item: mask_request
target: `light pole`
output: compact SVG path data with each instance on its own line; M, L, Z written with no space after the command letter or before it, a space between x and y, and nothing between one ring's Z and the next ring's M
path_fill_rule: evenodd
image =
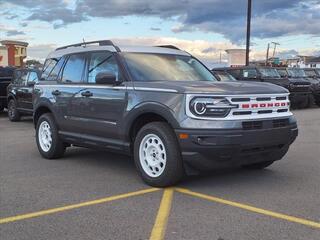
M249 66L249 59L250 47L250 43L251 27L251 16L252 4L252 0L248 0L247 17L247 28L246 45L246 66Z

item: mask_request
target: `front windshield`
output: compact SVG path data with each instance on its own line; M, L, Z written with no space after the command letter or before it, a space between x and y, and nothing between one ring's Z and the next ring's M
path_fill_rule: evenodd
M317 75L316 71L313 69L307 69L309 70L304 70L305 74L309 77L316 77Z
M305 73L302 69L294 68L290 69L287 70L290 77L298 78L299 77L307 77Z
M225 72L221 72L217 71L218 72L214 72L216 76L219 80L223 82L226 81L236 81L236 79L230 74Z
M262 77L267 78L279 78L281 77L277 71L276 69L272 68L259 68L260 74L261 72Z
M133 53L121 53L128 67L129 71L132 76L134 81L217 81L211 72L204 67L199 61L194 58L190 56L167 54Z
M287 77L288 75L287 70L285 69L277 69L277 71L281 77Z

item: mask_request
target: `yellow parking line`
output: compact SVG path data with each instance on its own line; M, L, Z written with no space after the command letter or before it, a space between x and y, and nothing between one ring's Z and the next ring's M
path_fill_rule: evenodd
M116 200L127 198L144 194L154 192L159 190L161 189L154 188L150 188L152 189L147 189L123 194L104 198L91 201L84 202L76 204L55 208L45 210L31 213L14 216L0 219L0 224L18 221L21 220L37 217L50 214L61 212L69 210L98 204L109 202Z
M288 221L297 223L316 228L320 228L320 223L300 218L278 213L263 209L231 201L211 196L199 193L190 191L191 190L180 188L176 188L176 191L199 198L201 198L210 201L220 203L231 206L247 210L253 212L281 219Z
M172 202L174 190L171 188L167 188L166 190L165 188L163 195L158 212L155 223L152 230L150 238L150 240L160 240L164 239L167 224Z

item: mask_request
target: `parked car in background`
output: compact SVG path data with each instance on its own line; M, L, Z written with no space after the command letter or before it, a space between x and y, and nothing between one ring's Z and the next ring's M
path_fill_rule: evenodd
M12 67L0 67L0 112L4 110L7 106L7 87L10 83L12 79L14 70L16 68Z
M222 82L217 81L211 72L198 60L186 52L173 47L154 47L116 46L109 40L70 45L56 49L47 57L41 79L34 89L34 122L36 130L36 142L40 153L44 158L51 159L62 157L67 147L74 145L83 147L107 149L133 155L136 166L143 180L150 185L160 187L170 186L178 182L185 173L191 174L216 168L238 166L253 169L262 169L281 159L286 153L298 134L296 121L289 108L289 93L286 89L268 83Z
M211 71L217 80L220 81L224 82L225 81L237 81L232 75L227 72L223 70L218 70L212 69Z
M301 108L309 107L310 103L310 98L312 98L311 83L303 78L291 73L289 70L290 70L290 68L284 67L277 67L276 69L282 79L289 81L289 89L292 96L292 101L294 106Z
M292 78L299 78L304 80L310 83L311 84L310 87L312 94L309 99L309 105L311 105L314 103L320 106L320 81L314 74L312 77L307 75L304 69L298 68L288 68L287 70L289 74Z
M305 68L303 69L305 73L308 78L312 78L320 80L320 72L316 71L318 70L314 68Z
M238 67L226 68L226 71L235 77L238 81L249 81L266 82L278 85L287 89L290 91L290 100L293 107L297 107L304 108L308 106L309 102L309 96L311 93L310 88L310 83L302 79L301 81L291 80L287 78L282 78L279 73L276 69L271 67L255 66L246 66L242 67Z
M26 115L32 115L33 111L32 97L34 86L39 80L40 74L39 70L31 69L16 69L14 72L12 82L8 86L7 90L8 112L8 116L10 121L19 121L21 116Z

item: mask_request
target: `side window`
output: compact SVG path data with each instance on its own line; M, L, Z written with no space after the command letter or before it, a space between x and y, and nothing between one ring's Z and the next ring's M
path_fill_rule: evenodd
M101 72L106 72L111 73L115 75L117 81L121 78L119 68L115 58L110 52L95 52L97 53L92 53L91 56L89 65L88 82L89 83L95 83L95 79L97 74Z
M257 78L257 71L254 69L244 69L243 72L243 78Z
M41 80L42 80L46 81L49 75L57 63L58 61L58 59L47 59L44 65L43 71L41 76Z
M26 81L30 82L34 82L37 83L39 81L38 76L38 74L36 72L32 71L28 73L28 80Z
M61 69L63 65L65 57L64 59L64 57L62 58L57 62L56 63L54 67L50 73L47 78L48 81L56 81Z
M17 85L26 85L27 77L27 72L23 71L17 71L15 72L15 76L14 83Z
M70 56L64 68L62 78L62 82L69 83L77 83L82 82L83 71L85 66L85 61L86 55L84 54L75 54Z

